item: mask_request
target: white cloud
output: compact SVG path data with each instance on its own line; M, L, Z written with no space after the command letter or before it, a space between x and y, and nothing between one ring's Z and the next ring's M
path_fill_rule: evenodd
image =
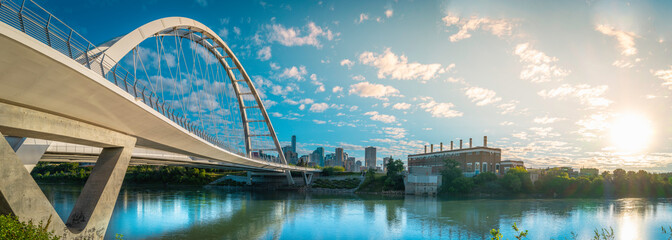
M349 70L355 63L348 59L345 59L340 62L341 67L342 66L347 66Z
M552 132L553 128L551 127L531 127L530 130L535 133L538 137L548 137L559 136L559 134L555 133Z
M597 138L603 135L603 132L609 129L609 118L610 118L609 114L603 113L594 113L574 123L580 127L577 133L584 137L582 140L590 141L594 138Z
M420 108L425 109L426 112L430 112L432 115L432 117L441 118L450 118L463 116L463 113L456 110L451 109L455 105L452 103L438 103L432 99L428 98L429 102L419 103Z
M506 103L503 103L498 106L498 108L502 110L501 114L504 115L512 113L514 113L517 108L517 103L518 105L519 101L513 100L510 101Z
M221 29L217 32L217 33L219 37L223 39L227 39L228 37L229 32L227 28L223 28Z
M433 128L422 128L422 130L429 131L433 130L431 129Z
M501 101L501 97L496 97L496 93L492 90L482 88L478 87L471 87L466 89L465 94L472 102L476 102L477 107L478 106L484 106L493 103Z
M369 18L368 14L362 13L361 13L359 17L359 20L355 20L356 23L362 23L364 21L369 19Z
M313 122L317 124L325 124L326 122L327 121L318 120L314 119Z
M406 136L406 129L402 128L390 127L383 127L382 129L384 133L388 135L388 137L389 137L397 139L405 138Z
M564 120L563 118L559 118L555 117L543 116L545 117L535 117L533 121L536 123L541 124L549 124L553 123L557 121Z
M316 103L312 104L309 110L313 112L323 112L329 108L329 105L326 103Z
M518 132L520 133L516 133L512 134L512 136L520 139L527 139L527 133L525 132Z
M350 86L349 94L356 94L362 97L371 97L383 100L387 100L387 96L399 96L399 90L391 86L387 86L385 85L366 82L359 82L361 83L354 84Z
M499 19L481 18L474 16L469 17L471 18L461 18L451 13L447 13L449 14L442 19L447 27L453 26L457 26L459 29L459 31L449 37L450 41L454 42L471 37L470 31L475 31L479 29L489 32L494 35L499 37L510 36L513 28L512 24L509 20Z
M309 45L319 48L323 47L319 39L325 39L329 41L333 40L338 34L334 34L329 28L317 26L314 22L310 22L302 29L293 27L287 28L280 24L266 25L265 28L267 31L267 42L276 42L285 46L298 46ZM305 35L301 35L304 30L307 34Z
M385 16L388 18L392 17L394 12L393 9L387 9L385 12Z
M666 70L660 70L656 71L652 74L655 74L653 75L663 80L664 82L661 84L664 86L668 86L671 90L672 88L672 66L671 64L670 69Z
M634 38L638 37L635 33L618 30L611 26L606 25L598 24L595 29L597 31L608 36L614 37L618 42L618 46L621 51L621 54L625 56L629 56L637 54L637 50L635 46Z
M239 27L235 27L234 25L233 29L234 33L238 36L242 35L241 34L241 29Z
M608 88L609 86L603 85L592 87L586 84L582 84L573 86L568 84L564 84L559 87L554 89L538 91L538 95L539 95L545 98L554 98L563 99L569 96L578 98L581 104L591 107L606 107L610 105L613 101L607 99L603 96Z
M367 112L363 115L371 116L370 118L371 120L378 121L386 123L391 123L396 121L396 117L392 116L393 115L380 114L376 111L370 111L372 112Z
M352 112L353 111L354 111L358 110L358 106L351 106L349 110Z
M425 81L432 79L454 67L454 64L445 68L440 64L437 63L433 64L422 64L415 62L409 64L408 59L405 55L398 56L391 51L388 47L383 54L378 54L368 51L361 54L360 53L359 60L362 64L373 66L378 68L378 78L384 79L389 76L393 79L407 80L418 79Z
M266 46L261 49L257 51L257 58L261 60L262 61L266 61L270 59L271 57L271 50L270 46Z
M509 121L503 121L505 122L501 122L500 125L503 126L509 126L514 125L514 123Z
M272 68L271 69L275 70L279 70L281 67L275 63L273 62L272 62L268 65Z
M299 87L295 84L292 83L285 86L273 85L271 89L271 93L274 95L286 95L290 93L290 92L299 91Z
M276 112L271 112L271 115L274 117L282 117L283 115L283 114Z
M325 92L325 88L324 85L321 85L317 87L315 91L315 93L324 92Z
M406 103L402 102L401 103L397 103L392 106L392 108L399 110L405 110L410 108L411 106L411 104Z
M283 78L294 78L298 80L299 81L304 79L304 77L307 73L306 67L305 66L301 66L297 68L296 66L292 66L291 68L285 68L281 74L279 76Z
M352 79L356 81L364 81L366 78L364 76L360 75L355 75L357 76L353 76Z
M336 86L332 88L332 92L335 93L343 91L343 88L339 86Z
M516 46L514 53L520 57L520 62L526 64L527 64L521 72L520 74L520 78L534 83L547 82L553 80L560 80L571 72L561 68L554 64L559 60L557 58L548 56L544 53L532 48L529 43L523 43Z

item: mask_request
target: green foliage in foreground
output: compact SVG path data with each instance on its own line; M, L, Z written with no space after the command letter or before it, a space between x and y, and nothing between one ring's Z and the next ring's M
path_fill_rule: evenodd
M613 228L609 227L608 229L606 228L595 229L594 232L595 235L593 236L592 240L614 240L615 236ZM512 237L519 240L526 239L528 234L528 230L520 230L515 221L512 226L512 227L516 234ZM503 236L499 229L492 229L490 232L491 237L490 240L502 240ZM662 233L668 235L668 240L672 240L672 226L669 226L668 229L661 227ZM578 234L571 232L571 237L564 239L566 240L575 240L578 238Z
M160 184L175 184L204 185L209 183L222 176L227 173L218 170L173 166L129 166L123 183ZM85 183L91 173L92 167L82 167L77 163L65 163L55 164L40 162L33 170L31 174L36 181L41 182L49 182L60 183L64 182L73 183Z
M349 179L339 180L338 180L316 179L312 185L313 188L318 188L339 189L353 189L359 186L360 182L360 180L355 178L347 178Z
M42 221L36 225L31 222L33 221L23 222L19 221L15 216L7 215L0 215L0 239L9 239L52 240L56 240L61 239L52 233L47 231L50 221L43 225Z

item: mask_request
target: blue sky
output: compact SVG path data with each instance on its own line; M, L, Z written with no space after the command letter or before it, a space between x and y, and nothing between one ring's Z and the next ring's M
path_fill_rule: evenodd
M307 154L318 146L324 146L327 152L333 152L335 147L344 147L350 155L362 160L365 146L377 146L379 158L389 155L405 160L408 154L421 152L424 144L474 139L474 144L480 147L484 135L488 136L489 146L503 148L503 159L525 160L527 167L561 166L639 169L658 171L672 171L672 61L670 53L672 34L670 11L672 3L662 1L300 1L196 1L37 1L94 43L101 43L126 33L150 21L169 16L189 17L201 22L218 32L236 54L252 78L266 83L256 87L265 93L268 111L281 142L287 143L292 135L298 135L299 154Z

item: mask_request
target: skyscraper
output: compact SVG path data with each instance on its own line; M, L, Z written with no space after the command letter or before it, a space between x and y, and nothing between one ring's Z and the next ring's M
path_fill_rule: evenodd
M291 139L291 145L292 151L296 153L297 152L296 149L296 137L294 134Z
M335 151L333 165L335 166L339 166L343 167L344 162L345 158L343 150L343 148L336 148Z
M316 164L323 167L325 166L324 157L324 149L323 147L319 147L311 153L311 161L315 162L315 164Z
M371 146L366 148L365 149L365 167L368 169L375 169L376 167L376 148Z

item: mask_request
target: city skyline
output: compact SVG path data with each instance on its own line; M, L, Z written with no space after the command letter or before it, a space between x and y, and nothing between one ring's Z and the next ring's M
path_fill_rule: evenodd
M671 20L664 11L671 3L650 1L632 2L543 2L538 3L486 1L364 2L355 5L334 1L321 1L310 4L254 1L229 3L199 0L167 3L122 1L67 4L37 1L97 44L109 40L109 35L120 35L151 20L174 15L189 17L211 26L230 46L243 63L263 96L282 145L288 145L290 137L295 134L300 137L296 147L300 155L308 154L318 146L331 150L340 146L362 160L365 146L377 146L380 157L391 155L406 162L406 155L422 152L424 145L490 136L489 146L502 148L502 159L524 160L528 167L563 166L638 169L653 171L672 171L672 133L668 126L672 113L669 87L672 82L672 68L668 56L672 31L664 25ZM96 18L109 19L122 10L127 9L158 9L147 13L131 14L115 24L90 21L90 14L70 14L74 12L97 14Z

